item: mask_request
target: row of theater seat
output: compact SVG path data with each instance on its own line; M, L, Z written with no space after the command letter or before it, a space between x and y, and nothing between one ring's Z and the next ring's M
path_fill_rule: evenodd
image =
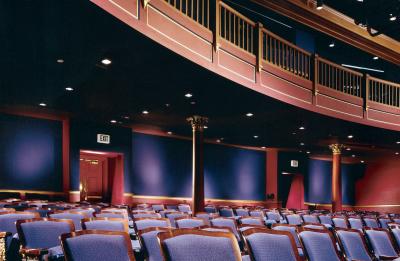
M332 257L355 256L364 254L363 258L352 258L359 260L373 260L364 258L371 255L396 257L398 245L394 244L390 246L385 239L393 237L399 242L398 226L394 225L391 231L380 228L372 229L364 227L359 230L349 230L338 227L318 224L317 222L303 222L308 214L296 214L287 210L279 211L249 210L249 215L224 217L215 212L209 213L198 213L193 218L188 205L180 209L173 209L141 207L131 210L127 208L110 208L105 205L79 206L60 202L56 208L31 208L24 212L18 212L9 208L0 210L0 230L13 233L13 239L8 241L8 254L12 256L12 245L19 241L22 245L21 253L26 255L56 258L65 256L71 260L95 260L101 250L88 252L86 248L93 249L102 246L101 240L110 241L105 238L113 236L120 245L113 245L117 249L124 249L124 255L129 259L107 259L107 254L102 254L102 260L133 260L132 249L136 251L136 258L155 261L160 260L221 260L218 255L228 255L223 259L238 260L237 248L245 254L242 259L265 260L298 260L306 257L310 260L321 260L317 250L311 247L313 240L317 238L317 242L323 242L323 238L331 240L336 254ZM351 240L352 247L347 248L351 250L356 249L357 253L346 252L346 240L339 237L341 233L348 233L350 238L358 238L358 243L369 242L362 248ZM71 244L80 250L74 252L68 243L83 240L84 249L77 244ZM272 222L266 217L268 212L279 214L279 219ZM301 224L284 224L291 221L290 214L302 220ZM221 238L230 243L231 249L217 245ZM128 248L124 247L129 234L132 239ZM203 257L195 251L202 245ZM273 259L275 254L286 253L278 259ZM49 218L38 219L39 213ZM379 238L378 245L374 244L374 238ZM256 212L260 215L250 216L250 212ZM331 245L326 242L324 246L329 249ZM282 249L274 245L285 245ZM340 244L341 248L337 248L335 244ZM273 250L280 249L277 253ZM180 243L175 245L175 241Z

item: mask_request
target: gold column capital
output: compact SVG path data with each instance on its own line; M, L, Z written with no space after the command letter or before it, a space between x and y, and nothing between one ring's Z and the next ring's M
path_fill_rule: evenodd
M208 122L208 118L206 117L195 115L190 117L189 117L185 120L191 124L193 131L203 131L205 124L209 123Z
M334 155L342 154L341 153L342 150L345 146L342 144L333 144L329 145L329 147L332 151Z

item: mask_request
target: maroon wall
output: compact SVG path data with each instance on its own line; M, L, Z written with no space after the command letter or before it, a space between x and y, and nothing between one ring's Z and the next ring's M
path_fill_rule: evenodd
M357 208L368 210L375 210L385 212L393 212L400 213L400 156L392 154L394 155L384 155L368 160L365 171L364 177L357 181L356 186L356 204Z

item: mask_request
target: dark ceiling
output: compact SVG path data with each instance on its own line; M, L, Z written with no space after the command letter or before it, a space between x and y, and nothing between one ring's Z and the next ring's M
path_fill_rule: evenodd
M37 106L42 102L47 103L47 109L70 113L72 118L109 124L111 120L116 120L116 125L148 125L165 132L170 131L178 135L190 136L191 128L185 120L190 115L197 114L208 116L210 121L205 134L206 138L215 140L223 138L226 143L254 146L282 147L314 153L329 153L326 145L336 140L351 145L352 151L346 151L347 155L355 154L358 159L366 158L373 147L392 153L400 149L400 134L396 132L362 125L331 118L297 108L252 91L225 79L173 53L120 22L88 1L51 0L35 1L0 1L0 41L2 45L0 88L0 105L11 106ZM103 58L108 58L113 62L107 66L100 63ZM184 97L186 93L194 94L191 98ZM246 117L247 112L254 113L253 117ZM149 115L142 114L142 110L149 110ZM74 91L66 91L65 87L72 87ZM57 59L63 59L64 63L58 63ZM306 130L299 130L302 125ZM351 134L353 139L346 138Z

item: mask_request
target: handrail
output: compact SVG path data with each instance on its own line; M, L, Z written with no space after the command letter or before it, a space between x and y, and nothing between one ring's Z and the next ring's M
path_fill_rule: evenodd
M363 82L362 80L363 74L353 70L347 68L320 57L316 57L315 62L316 73L315 78L315 83L335 90L343 93L358 97L362 97L362 88Z
M262 60L269 63L291 72L296 75L309 80L311 79L310 71L311 67L311 53L308 52L298 47L292 43L261 27L260 34L260 45L262 45L262 51L261 56Z
M367 97L368 101L371 101L391 106L396 107L400 107L400 84L384 80L366 75L367 89Z
M216 27L217 37L220 37L230 42L236 46L254 55L254 35L256 23L254 22L223 2L216 0L217 15Z
M210 29L210 0L163 0L166 2L177 9L179 11L183 14L187 16L203 26L209 29Z

